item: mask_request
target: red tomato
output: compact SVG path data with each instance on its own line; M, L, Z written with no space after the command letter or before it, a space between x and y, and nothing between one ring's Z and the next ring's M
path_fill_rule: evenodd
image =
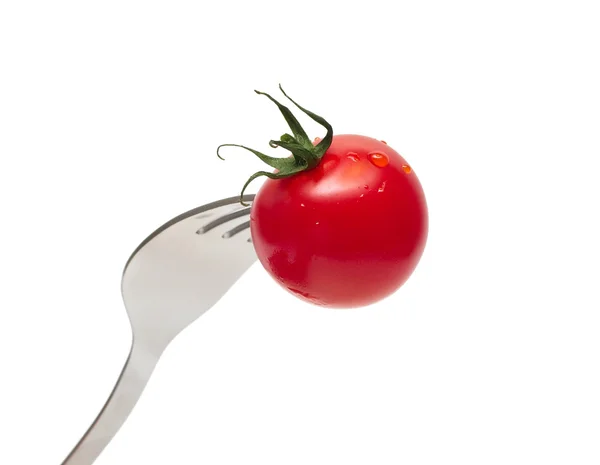
M372 138L356 135L334 135L331 144L317 167L282 179L267 179L256 194L251 211L251 233L254 246L261 264L280 285L297 296L317 305L346 308L364 306L378 301L395 292L412 274L424 250L428 231L428 214L424 192L416 175L402 156L383 142Z
M241 192L258 176L269 177L256 194L251 210L251 236L260 262L270 275L284 288L300 298L317 305L340 308L360 307L374 303L394 293L411 276L423 253L428 233L428 211L422 187L416 175L402 156L382 141L359 135L334 135L332 126L323 118L302 107L289 97L279 86L285 96L312 119L327 129L327 134L313 143L290 110L269 95L259 91L277 105L294 135L285 134L278 140L270 140L270 146L289 150L292 155L285 158L275 158L239 144L222 144L217 150L224 146L238 146L250 151L276 171L258 171L248 179Z

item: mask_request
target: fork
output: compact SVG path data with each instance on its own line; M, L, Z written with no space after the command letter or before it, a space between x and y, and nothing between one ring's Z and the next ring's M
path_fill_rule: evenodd
M115 387L95 420L61 465L90 465L97 459L124 423L139 399L166 347L180 332L215 305L257 259L249 234L251 206L245 207L240 202L240 195L210 203L177 216L156 230L137 247L126 263L122 278L122 296L130 321L133 341L129 355ZM254 195L244 195L241 199L250 206Z

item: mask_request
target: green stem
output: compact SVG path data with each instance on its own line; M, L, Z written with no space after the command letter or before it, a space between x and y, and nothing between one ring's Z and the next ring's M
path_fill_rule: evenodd
M307 134L289 108L279 102L269 94L255 90L256 94L263 95L276 104L288 124L293 135L287 134L282 135L279 140L270 140L269 145L273 148L280 147L290 151L293 157L283 158L272 157L245 146L237 144L222 144L217 149L217 155L221 160L220 149L226 146L242 148L252 153L265 163L276 170L276 172L258 171L248 178L242 189L240 196L240 202L245 205L243 198L244 193L249 184L259 176L265 176L274 179L280 179L292 176L304 171L316 168L331 144L333 136L332 126L323 118L302 107L289 97L279 84L280 90L292 103L304 113L327 130L326 134L316 146L312 143Z

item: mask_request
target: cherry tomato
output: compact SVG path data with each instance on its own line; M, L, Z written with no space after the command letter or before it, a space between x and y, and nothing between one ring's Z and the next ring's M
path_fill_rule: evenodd
M282 179L267 179L256 194L251 211L251 233L254 246L261 264L280 285L298 297L314 304L330 307L347 308L369 305L394 293L411 275L423 253L428 232L428 212L423 189L414 171L400 154L381 141L360 135L334 135L330 146L317 167Z

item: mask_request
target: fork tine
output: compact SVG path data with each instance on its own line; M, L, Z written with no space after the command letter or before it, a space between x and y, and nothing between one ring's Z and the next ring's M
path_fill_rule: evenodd
M197 234L203 234L225 223L234 219L242 217L248 215L251 211L251 207L247 207L224 215L219 217L203 226L196 231Z
M249 221L242 223L227 231L221 236L226 239L230 238L243 231L249 228L250 228L250 221Z

